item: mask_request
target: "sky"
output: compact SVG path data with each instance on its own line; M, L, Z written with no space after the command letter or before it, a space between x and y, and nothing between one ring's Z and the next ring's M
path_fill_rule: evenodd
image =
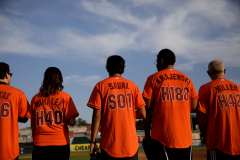
M20 89L26 94L29 103L35 94L39 92L45 70L49 67L56 67L60 69L64 78L64 91L71 95L79 113L79 117L91 124L92 109L86 106L94 86L97 82L109 77L105 67L107 58L112 55L120 55L126 60L126 67L123 76L137 84L141 92L148 76L158 71L154 62L159 51L165 48L171 49L176 54L176 62L174 68L186 74L192 81L197 92L202 85L210 81L206 71L209 62L216 59L223 61L227 71L224 77L240 85L240 1L234 0L156 0L50 0L33 1L29 0L0 0L0 61L10 64L10 70L13 74L10 85ZM30 127L30 121L25 124L19 123L20 128Z

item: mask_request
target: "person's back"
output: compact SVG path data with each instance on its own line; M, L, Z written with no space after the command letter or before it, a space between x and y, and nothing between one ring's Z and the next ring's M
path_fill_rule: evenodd
M100 82L96 85L96 89L100 92L99 96L104 97L101 101L95 101L95 104L91 102L92 99L90 98L90 103L88 103L88 106L95 106L101 102L102 119L101 120L101 135L100 148L105 150L108 154L114 157L130 157L135 154L138 148L138 143L136 131L135 122L136 117L135 114L135 110L139 109L139 108L144 106L144 101L139 101L143 104L138 104L139 102L134 98L139 96L138 93L140 93L137 86L132 82L122 77L115 76L117 77L110 77ZM98 97L91 95L96 99Z
M218 159L219 158L223 158L228 155L227 159L232 158L232 156L236 155L240 158L240 112L240 87L236 84L224 78L224 75L226 71L222 62L216 60L209 63L209 69L208 73L212 81L208 83L201 86L199 90L199 99L198 118L201 134L205 139L206 145L208 152L208 160L211 155L210 150L214 151Z
M9 86L10 82L10 75L11 75L10 71L4 73L4 77L0 76L0 159L3 160L12 160L18 157L19 153L19 134L18 119L21 118L25 118L29 104L25 95L22 91L16 88ZM1 72L1 76L3 71L2 66L9 66L4 63L0 63ZM6 75L8 79L6 79Z
M46 97L40 92L33 97L31 103L31 107L29 112L31 112L28 117L31 118L33 125L36 124L35 129L33 134L34 136L34 145L41 146L65 145L69 144L69 132L67 123L66 123L69 119L78 115L77 110L76 112L75 106L71 97L68 93L61 91L57 92L59 93L54 93Z
M96 135L100 120L101 118L101 139L100 143L101 153L102 158L106 160L109 159L125 158L126 159L137 160L138 157L137 152L139 146L137 138L135 123L136 115L135 110L138 110L144 118L145 116L145 103L141 95L139 88L132 82L127 79L120 77L124 70L125 62L123 58L119 56L110 56L107 61L107 67L106 67L110 77L96 84L91 95L87 106L93 108L93 115L91 139L91 143L95 143L96 141ZM98 149L92 144L91 144L90 150L91 155Z
M200 105L199 110L208 115L208 121L206 139L206 143L207 149L217 148L222 151L228 154L233 155L240 155L240 96L240 87L236 84L226 79L216 79L204 85L200 88L199 97ZM206 103L209 107L203 107Z
M144 148L146 156L150 159L168 159L173 160L178 159L191 159L192 149L191 151L192 137L190 115L191 111L195 111L197 106L197 102L198 96L196 91L191 80L184 74L174 69L173 68L175 61L175 54L171 50L167 49L163 49L158 53L157 58L157 65L158 72L154 74L149 76L145 84L143 94L142 94L146 103L147 116L145 122L145 131ZM152 120L152 130L150 136L151 124Z
M75 116L76 118L79 114L71 97L68 93L63 92L63 78L61 72L58 68L54 67L48 67L44 74L44 78L42 84L40 88L40 92L32 98L31 105L28 111L27 117L31 120L32 134L34 143L32 157L33 160L43 160L41 159L49 160L56 159L60 160L64 160L69 159L70 153L70 146L68 125L72 126L76 124Z
M146 83L144 93L143 91L143 96L150 99L154 102L153 116L152 123L153 128L151 132L151 138L160 141L164 145L170 148L186 148L190 146L192 142L192 135L190 117L191 105L191 101L198 97L194 89L194 87L190 79L184 74L174 69L171 68L162 70L150 76Z

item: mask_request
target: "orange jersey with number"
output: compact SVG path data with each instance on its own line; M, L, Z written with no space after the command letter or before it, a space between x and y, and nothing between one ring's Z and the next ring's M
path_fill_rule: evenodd
M18 118L24 118L27 112L29 105L28 101L24 93L20 90L5 84L0 83L0 88L0 160L12 160L16 158L19 154L19 133Z
M154 102L153 116L152 121L153 128L151 132L151 138L157 140L165 146L171 148L185 148L189 147L192 143L192 135L190 118L191 108L191 102L199 97L193 85L191 80L184 74L174 69L165 69L148 77L144 88L143 95L146 98Z
M199 106L198 110L207 115L208 116L208 120L206 138L206 144L207 150L211 149L216 148L228 154L233 155L240 155L240 87L236 84L226 79L216 79L206 84L201 86L199 90Z
M32 98L31 105L28 112L27 117L31 119L32 132L34 141L34 145L39 146L60 146L69 144L69 132L68 128L67 121L74 117L77 117L79 114L71 97L68 93L61 91L56 94L52 94L45 98L41 92L37 94Z
M137 138L135 122L136 117L135 110L139 109L145 106L145 103L138 87L132 82L124 78L120 77L110 77L98 83L97 83L93 90L88 103L87 106L97 109L101 110L102 115L101 118L101 135L100 148L106 151L110 156L118 158L127 157L131 157L136 154L139 146Z

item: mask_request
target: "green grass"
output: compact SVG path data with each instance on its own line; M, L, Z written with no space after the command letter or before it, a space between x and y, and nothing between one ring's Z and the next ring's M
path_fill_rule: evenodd
M80 160L78 159L85 160L89 160L90 158L90 156L88 155L73 155L75 156L70 156L70 159L68 160ZM19 160L32 160L32 158L22 158L24 159L20 158L23 156L27 156L30 154L24 154L19 156Z
M193 146L193 150L206 150L206 146Z
M90 156L88 155L77 155L75 156L70 156L70 160L89 160L90 158Z

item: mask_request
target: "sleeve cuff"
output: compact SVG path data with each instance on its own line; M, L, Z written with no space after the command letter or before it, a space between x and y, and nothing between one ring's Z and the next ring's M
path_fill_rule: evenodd
M70 116L71 117L66 118L66 122L67 121L74 117L78 117L79 115L79 113L76 113Z

